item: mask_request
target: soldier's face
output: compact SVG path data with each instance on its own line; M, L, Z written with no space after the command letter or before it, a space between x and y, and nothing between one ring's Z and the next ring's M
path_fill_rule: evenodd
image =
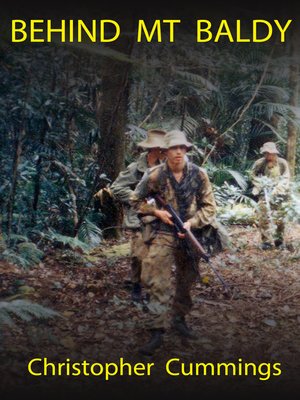
M151 148L149 151L150 154L151 152L151 156L156 157L158 160L160 157L160 148L158 147L156 148Z
M266 161L271 163L276 161L277 159L277 154L275 153L270 153L266 152L265 155L265 157Z
M165 160L167 156L167 150L165 149L160 149L160 160Z
M183 164L183 166L185 161L184 157L187 151L187 150L186 146L182 145L178 146L176 146L172 147L167 150L167 157L168 161L172 164Z

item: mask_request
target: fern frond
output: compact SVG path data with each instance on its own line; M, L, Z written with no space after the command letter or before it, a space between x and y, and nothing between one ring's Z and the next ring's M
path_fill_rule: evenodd
M0 302L0 326L2 325L6 325L13 326L14 324L14 322L10 316L6 308L1 304L5 302Z
M11 234L10 239L11 237L11 240L18 242L28 242L29 240L27 236L23 235L15 234Z
M38 264L41 260L44 255L43 251L39 250L35 244L31 242L26 243L25 241L25 243L21 243L17 245L17 253L22 257L26 259L29 264Z
M29 267L30 264L27 259L23 257L18 254L12 249L5 249L0 256L0 259L6 260L7 262L18 265L24 268L27 267Z
M66 246L70 246L73 250L80 249L85 252L90 250L90 245L87 244L75 237L72 237L60 234L50 229L49 230L49 234L47 234L47 238L51 241L54 242L58 242Z
M46 319L56 317L61 315L59 313L49 308L36 303L31 302L27 300L14 300L10 302L4 301L0 301L0 325L7 325L12 326L15 324L12 317L16 317L26 322L30 321L34 318L41 319Z

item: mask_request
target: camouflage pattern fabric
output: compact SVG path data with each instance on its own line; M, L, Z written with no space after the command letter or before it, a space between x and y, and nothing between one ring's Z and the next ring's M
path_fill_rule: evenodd
M258 197L258 213L259 229L262 242L266 242L273 243L273 240L278 240L283 241L285 228L285 207L289 198L290 182L290 173L287 161L282 158L278 157L276 163L268 163L263 157L255 162L252 168L251 177L254 186L252 193Z
M210 181L205 170L187 161L184 172L184 177L188 182L186 186L188 192L187 194L188 198L184 199L185 203L184 212L185 216L184 221L190 221L193 229L201 228L213 222L216 214L216 205ZM169 203L179 215L183 214L182 207L176 195L175 189L170 178L167 163L163 163L146 171L142 179L131 196L131 203L140 215L153 215L154 210L157 208L155 203L144 201L153 193L158 193L162 195L167 203ZM169 230L169 227L161 222L161 230Z
M119 174L119 175L110 187L113 196L123 204L124 214L124 219L123 223L124 227L131 229L135 229L140 227L140 221L135 210L131 207L130 202L130 197L144 173L148 169L147 158L147 152L143 152L136 161L129 164L127 168Z
M178 238L171 225L166 225L160 219L155 236L151 242L149 249L142 263L142 282L150 294L149 311L147 325L148 329L166 328L168 324L169 310L174 315L184 316L190 311L192 304L190 292L197 275L191 264L193 261L198 265L198 259L192 259L187 254L185 241ZM211 184L205 170L187 161L183 174L182 183L187 192L181 196L177 194L166 162L160 165L147 170L131 197L133 206L142 215L153 215L157 206L153 201L147 200L152 193L158 193L174 208L177 213L185 216L185 220L189 220L194 228L201 228L215 221L216 206ZM175 265L175 291L172 293L172 269ZM173 301L171 306L171 298Z
M183 239L177 239L174 235L166 233L160 233L155 238L149 248L147 255L143 261L142 268L142 281L146 289L150 295L150 301L148 305L148 318L146 322L146 328L151 329L168 328L170 318L169 314L170 310L172 315L176 315L185 316L190 310L192 306L192 300L190 294L192 286L196 279L197 275L195 271L188 263L192 261L187 258L187 254L179 242ZM176 266L175 281L175 292L173 292L172 277L172 267Z

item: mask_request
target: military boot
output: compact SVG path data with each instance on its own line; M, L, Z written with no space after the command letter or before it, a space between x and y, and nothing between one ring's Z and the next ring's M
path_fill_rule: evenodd
M282 239L276 239L274 242L276 248L280 249L282 249L280 250L285 249L285 245Z
M273 246L272 245L270 242L263 242L261 245L261 249L264 250L268 250L272 249Z
M140 283L133 283L133 285L131 295L132 300L136 302L141 302L142 298L142 288Z
M173 318L172 325L173 327L180 335L189 339L197 339L197 337L187 325L184 316L176 316Z
M155 350L159 348L163 343L163 338L164 330L162 329L152 329L151 332L151 337L148 343L147 343L138 350L140 354L151 356L154 354Z

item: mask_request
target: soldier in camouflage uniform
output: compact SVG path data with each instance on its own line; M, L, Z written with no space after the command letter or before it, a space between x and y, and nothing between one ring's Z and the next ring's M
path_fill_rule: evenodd
M161 149L164 144L163 137L166 132L158 129L153 129L147 132L147 138L138 144L139 147L145 150L136 161L133 162L123 171L119 175L110 187L113 196L123 204L124 214L124 218L123 223L124 227L131 231L131 281L133 285L132 292L132 299L139 302L141 298L141 261L147 251L147 247L142 238L141 226L141 222L137 215L136 211L131 207L129 202L130 196L143 175L147 168L155 166L161 162Z
M288 164L286 160L278 156L279 152L276 147L275 143L267 141L259 151L265 156L256 161L253 166L251 172L251 177L253 185L253 195L258 197L259 223L259 227L262 243L261 248L264 250L271 249L274 245L280 248L284 246L285 214L283 203L288 200L290 183L290 173Z
M173 296L173 302L171 309L172 319L172 326L182 335L188 338L195 337L187 325L185 319L192 306L192 300L190 294L191 289L196 279L197 274L190 264L194 261L198 267L199 258L191 258L187 251L187 244L183 241L185 235L175 232L171 216L166 210L160 209L151 200L151 193L158 193L172 206L184 222L184 228L189 229L201 228L209 224L214 220L216 212L216 206L211 184L205 170L188 161L184 154L193 146L187 140L184 132L175 130L167 133L165 137L167 152L167 160L159 166L154 167L147 171L133 193L132 203L141 215L150 215L156 217L156 226L148 252L143 260L142 269L142 280L150 295L150 300L148 304L149 316L147 326L151 333L150 341L138 351L143 354L150 355L163 343L163 335L169 323L170 302ZM172 265L176 266L175 281L175 293L172 297Z

